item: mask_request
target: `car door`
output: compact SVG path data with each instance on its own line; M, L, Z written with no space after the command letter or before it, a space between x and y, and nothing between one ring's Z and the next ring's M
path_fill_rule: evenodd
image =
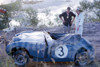
M56 40L53 40L47 32L43 32L45 33L44 37L45 37L46 48L45 57L50 56L51 48L55 41Z

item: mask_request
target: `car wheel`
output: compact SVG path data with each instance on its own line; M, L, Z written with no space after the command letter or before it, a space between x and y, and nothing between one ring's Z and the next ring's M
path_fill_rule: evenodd
M20 66L24 66L29 62L29 58L28 54L24 51L17 51L13 54L14 60L16 65Z
M77 53L75 59L75 64L79 66L83 66L89 64L89 57L88 52L79 52L81 53Z

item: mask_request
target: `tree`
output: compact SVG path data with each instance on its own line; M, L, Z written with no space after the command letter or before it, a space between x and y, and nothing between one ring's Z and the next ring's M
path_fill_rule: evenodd
M100 19L100 0L94 0L93 6L94 10L93 10L95 14L96 14L99 19Z
M1 5L0 6L1 7L7 10L8 16L11 17L11 13L14 11L16 11L20 10L21 6L21 1L17 0L17 1L12 3Z
M28 18L26 18L30 20L32 26L37 26L38 22L39 21L37 17L37 13L36 10L35 10L31 8L28 8L24 10L24 12L25 10L28 15Z
M86 13L90 12L88 13L92 12L98 17L95 19L100 19L100 0L95 0L92 2L85 0L84 0L80 2L80 7L87 12ZM87 17L87 16L86 15L86 17Z
M89 9L92 5L92 3L86 0L84 0L80 2L80 5L83 10L85 10Z

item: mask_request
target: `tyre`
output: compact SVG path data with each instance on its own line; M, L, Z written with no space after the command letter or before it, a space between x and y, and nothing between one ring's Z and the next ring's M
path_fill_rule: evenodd
M16 51L13 55L14 60L16 65L20 66L24 66L29 62L29 58L28 54L24 51Z
M84 66L88 64L89 64L89 56L88 52L84 52L86 51L78 53L77 53L75 57L75 64L78 66Z

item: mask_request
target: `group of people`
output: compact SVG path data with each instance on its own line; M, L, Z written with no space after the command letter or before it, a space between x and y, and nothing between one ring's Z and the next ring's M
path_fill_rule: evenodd
M82 37L83 31L83 27L84 17L84 13L81 8L78 7L76 10L76 16L72 11L71 13L71 8L69 7L66 9L68 10L59 15L60 19L63 21L63 25L64 33L70 33L71 29L71 27L74 21L75 21L75 28L74 26L75 30L75 34L80 34Z

